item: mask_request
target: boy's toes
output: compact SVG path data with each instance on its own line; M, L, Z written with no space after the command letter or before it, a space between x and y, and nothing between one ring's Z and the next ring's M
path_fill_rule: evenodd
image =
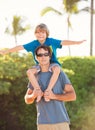
M36 100L36 102L39 102L40 101L42 96L39 95Z
M43 95L43 93L39 88L37 91L38 95L36 101L37 102L39 102L41 99Z
M45 101L48 102L51 100L49 98L45 98Z

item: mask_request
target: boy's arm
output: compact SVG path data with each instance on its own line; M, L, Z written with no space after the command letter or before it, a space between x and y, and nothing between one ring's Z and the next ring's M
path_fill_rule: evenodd
M78 41L73 41L67 40L63 40L61 43L61 45L76 45L81 44L85 42L86 42L86 40Z
M10 53L19 51L24 49L25 48L21 45L17 46L16 47L5 50L0 50L0 54L4 55Z

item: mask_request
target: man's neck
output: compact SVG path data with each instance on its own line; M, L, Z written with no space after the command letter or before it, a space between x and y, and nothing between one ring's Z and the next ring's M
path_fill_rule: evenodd
M41 65L41 72L48 72L49 70L49 68L50 64L46 64L48 65Z

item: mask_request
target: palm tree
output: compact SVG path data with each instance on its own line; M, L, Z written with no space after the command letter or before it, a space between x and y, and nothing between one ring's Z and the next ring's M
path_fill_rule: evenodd
M27 30L31 28L30 25L23 25L24 21L25 23L25 18L20 16L15 16L17 15L13 16L13 21L12 19L11 28L13 29L10 29L10 26L6 27L5 32L6 33L11 35L14 36L15 40L15 44L17 45L17 35L20 35L27 31Z
M95 1L91 0L91 14L90 27L90 56L94 55L93 54L93 14L95 14L95 12L93 8L94 6L94 2Z
M91 1L90 5L91 3L90 8L86 8L87 11L89 11L91 17L90 18L90 56L94 55L93 54L93 16L95 13L95 9L93 8L94 6L94 2L95 1L91 0Z
M63 8L63 12L62 12L51 7L47 7L42 10L41 12L41 16L43 16L50 11L52 11L58 14L59 15L64 15L64 11L67 15L67 23L68 27L67 32L67 39L69 39L69 29L72 27L70 19L73 14L77 14L83 11L89 11L89 7L81 8L83 9L78 9L78 4L83 1L88 1L86 0L62 0ZM71 54L70 50L70 46L69 49L69 55L71 55L70 52Z

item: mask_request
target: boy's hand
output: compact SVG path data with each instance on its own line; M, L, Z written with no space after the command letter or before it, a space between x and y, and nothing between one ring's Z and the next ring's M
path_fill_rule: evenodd
M6 54L5 50L0 50L0 54L2 55Z
M81 40L83 41L79 41L79 44L81 44L87 41L85 40Z

